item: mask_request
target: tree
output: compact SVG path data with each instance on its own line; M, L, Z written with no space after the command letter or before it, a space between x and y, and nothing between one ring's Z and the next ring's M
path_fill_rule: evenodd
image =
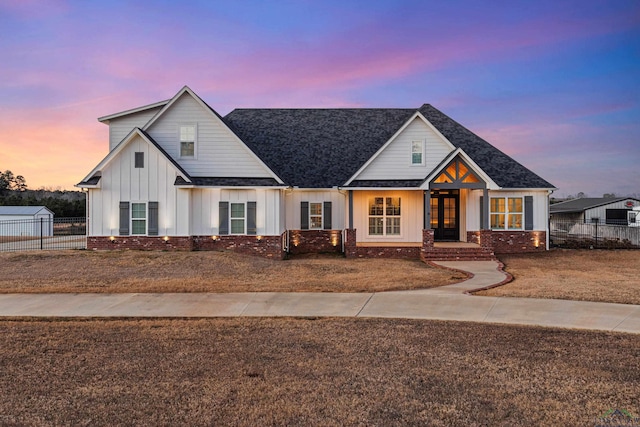
M587 195L583 192L579 192L577 195L578 200L579 199L581 198L585 198L586 196Z

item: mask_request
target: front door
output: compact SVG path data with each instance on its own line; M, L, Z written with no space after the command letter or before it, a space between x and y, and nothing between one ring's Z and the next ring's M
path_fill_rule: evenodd
M441 191L434 191L431 196L431 228L434 229L434 240L439 241L459 241L459 194L457 190Z

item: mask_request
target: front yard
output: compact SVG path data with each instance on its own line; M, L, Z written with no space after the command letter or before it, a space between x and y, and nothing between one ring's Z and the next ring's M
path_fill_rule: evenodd
M533 254L511 255L502 255L498 258L505 264L505 270L513 276L514 280L506 285L478 293L474 295L564 299L631 304L640 304L640 250L571 250L555 249L550 251Z
M280 261L225 252L197 252L121 251L96 252L92 251L39 251L41 252L0 253L0 293L15 292L98 292L102 293L143 292L364 292L429 288L458 282L466 278L464 274L433 267L416 260L391 260L361 259L350 260L336 256L302 258Z

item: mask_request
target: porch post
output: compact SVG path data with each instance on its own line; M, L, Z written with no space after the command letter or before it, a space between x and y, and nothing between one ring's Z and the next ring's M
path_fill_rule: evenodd
M424 204L423 227L424 230L429 229L430 227L431 222L430 217L431 212L430 211L430 189L426 189L423 194Z
M348 193L348 207L349 211L348 216L348 227L349 229L353 229L353 190L349 190Z
M489 229L489 201L488 190L485 185L485 188L483 188L483 207L482 205L483 212L482 219L481 230L485 230Z

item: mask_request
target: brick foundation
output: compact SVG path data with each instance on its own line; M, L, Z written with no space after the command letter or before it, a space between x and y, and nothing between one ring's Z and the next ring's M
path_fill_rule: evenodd
M138 250L184 250L188 251L192 250L192 244L191 237L185 236L169 237L167 241L161 236L156 237L144 236L114 236L114 240L107 236L103 237L87 237L87 249L96 250L121 250L125 249Z
M342 253L342 234L340 230L291 230L289 233L289 253L294 255L298 254L319 253Z
M504 231L482 230L480 231L473 231L467 232L467 241L479 244L482 248L492 248L496 254L505 253L521 253L542 251L546 249L546 231Z
M166 240L162 237L136 236L115 236L114 241L107 237L87 237L87 248L94 250L121 250L125 249L134 250L184 250L191 251L195 250L224 251L231 251L244 254L256 255L274 259L283 259L285 254L282 247L283 236L263 236L259 239L255 236L248 236L226 235L216 237L215 241L211 236L194 236L170 237Z

